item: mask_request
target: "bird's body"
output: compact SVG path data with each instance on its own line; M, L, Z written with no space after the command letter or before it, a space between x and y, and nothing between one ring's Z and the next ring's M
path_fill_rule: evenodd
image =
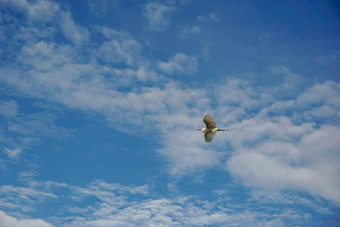
M213 138L217 131L228 131L228 129L220 129L216 127L216 123L211 115L207 114L206 114L203 120L203 121L206 125L206 127L198 130L201 130L204 134L205 132L205 141L209 143L211 142Z
M218 131L228 131L228 129L224 129L214 128L213 129L209 128L201 128L203 129L199 129L204 133L216 133Z

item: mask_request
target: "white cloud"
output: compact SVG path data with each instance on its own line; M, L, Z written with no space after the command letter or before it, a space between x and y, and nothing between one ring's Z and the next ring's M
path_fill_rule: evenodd
M297 96L301 94L301 91L305 90L306 88L307 87L312 85L308 79L296 73L291 72L288 68L284 66L279 66L281 67L270 67L271 72L273 77L276 78L275 82L276 80L275 86L274 86L269 89L270 93L274 94L275 95L277 99L295 99L296 97Z
M151 2L147 4L146 4L144 8L144 15L148 21L149 25L150 28L154 30L162 30L166 28L169 24L170 23L169 18L174 11L176 9L172 6L168 6L157 2Z
M61 23L61 28L66 38L67 38L72 41L75 45L80 45L84 42L85 42L89 41L90 37L90 34L87 29L78 25L72 20L70 12L61 12L60 15L60 20L61 18L60 25Z
M112 13L112 11L120 10L119 5L120 7L120 0L88 0L89 11L95 15L99 17L105 15L109 12Z
M17 158L22 151L21 148L17 148L12 150L7 148L4 148L5 151L8 157L12 159Z
M46 189L42 189L30 187L17 187L9 185L4 185L0 187L0 194L2 198L0 199L3 209L12 209L19 210L22 212L29 212L34 210L36 206L49 199L55 199L59 197L54 194L46 191Z
M17 114L17 105L16 101L12 100L8 101L1 101L0 99L0 114L1 114L8 117L15 117Z
M211 225L215 224L220 225L243 225L262 226L267 223L271 223L273 220L261 220L258 214L250 212L234 212L229 209L227 214L223 209L215 211L216 208L214 204L206 201L202 201L187 197L178 196L174 198L168 198L148 199L137 202L130 202L120 209L117 209L115 203L101 203L93 216L89 215L84 219L77 219L64 226L137 226L186 226L207 225Z
M244 120L240 122L230 125L230 127L233 131L230 136L230 143L234 145L235 147L238 146L256 145L265 142L279 141L288 142L294 141L300 138L307 133L312 131L313 124L309 123L306 123L299 126L293 124L289 118L285 117L277 117L272 119L255 117L253 118Z
M196 26L187 27L182 30L179 35L182 38L188 38L188 39L192 38L192 36L196 35L201 33L201 29L200 27L195 25Z
M127 53L129 53L129 49L132 50L138 46L135 42L125 42L121 44L115 40L103 43L99 50L100 59L102 59L110 63L123 63L127 65L131 65L133 64L133 60L132 56Z
M201 201L185 197L178 197L171 199L160 199L148 200L138 203L134 203L127 207L120 210L112 209L111 205L101 206L106 208L107 213L102 213L103 216L97 216L94 220L90 217L87 219L78 219L64 226L134 226L202 226L206 225L233 226L278 226L279 222L284 227L282 219L287 218L287 214L280 214L280 213L273 218L266 217L260 213L248 211L234 212L233 210L226 208L226 210L214 211L215 207L214 204L206 201ZM294 218L299 220L300 216Z
M64 129L56 126L54 122L55 118L53 114L41 112L43 113L38 113L22 116L15 119L7 124L7 128L8 132L15 134L22 137L26 137L28 140L31 136L34 141L34 138L38 139L39 137L41 138L48 137L56 139L61 138L63 135L67 137L68 132ZM30 144L22 143L23 146L30 146Z
M188 75L192 74L198 71L198 66L197 59L194 57L189 56L182 53L177 53L176 55L170 58L168 62L159 62L158 64L158 68L163 72L171 75L173 74Z
M62 31L66 38L70 40L74 45L79 45L85 42L89 41L89 36L90 34L87 29L80 26L75 23L71 17L70 12L61 10L59 4L53 1L39 0L34 1L18 0L12 1L4 1L5 4L13 10L18 11L24 11L24 19L26 19L19 28L15 28L17 35L18 41L31 41L31 44L41 40L39 37L46 39L47 38L51 38L57 29L55 25L59 24ZM14 18L16 15L10 15Z
M328 199L338 204L340 203L340 184L338 180L340 170L338 166L340 166L339 154L337 154L337 149L340 145L336 138L340 136L340 128L332 126L324 126L319 129L313 129L308 125L295 126L291 124L286 126L279 122L272 124L274 131L263 122L254 126L246 125L249 134L244 134L238 144L234 140L234 135L230 136L231 143L237 144L235 152L227 162L227 167L231 174L240 179L247 185L268 189L280 190L285 189L299 190ZM249 130L253 128L258 128L253 133ZM259 141L260 138L266 138L265 140ZM253 143L248 142L253 141Z
M252 203L259 204L261 212L255 208L250 209L243 203L229 195L228 191L218 195L218 198L207 201L193 196L183 196L178 192L167 195L159 196L146 185L134 186L129 186L97 180L85 186L74 186L56 182L40 182L30 179L28 187L22 187L6 186L6 193L0 194L1 203L5 205L2 209L11 210L19 208L27 203L27 197L36 197L38 205L45 202L46 196L54 201L62 198L65 202L58 208L58 215L46 218L49 222L58 226L197 226L202 225L259 226L275 226L279 223L286 225L293 219L304 223L307 213L302 213L297 209L292 208L290 204L301 205L327 213L327 210L322 211L324 203L313 201L297 196L289 194L280 194L262 191L256 191L251 194ZM9 224L26 223L48 224L44 220L26 218L18 221L18 217L27 216L16 213L15 218L0 212L0 219ZM21 209L23 213L32 212L33 209ZM270 209L270 215L261 211L266 208ZM277 209L272 207L273 203L279 205ZM12 199L15 190L16 200ZM12 202L12 206L8 206L8 201ZM58 193L58 197L50 196Z
M168 158L171 164L170 168L170 172L175 175L179 175L186 174L189 172L197 171L197 169L212 167L220 164L220 158L223 157L224 153L219 153L208 147L205 143L203 134L199 131L195 131L192 127L191 129L178 128L177 130L173 130L167 133L164 140L164 147L158 151Z
M32 67L32 72L48 72L59 69L64 65L72 61L71 58L76 57L74 50L68 46L64 45L58 45L53 42L49 42L41 41L36 43L23 46L20 53L17 57L17 61L23 65L23 67Z
M331 81L328 81L322 84L317 84L308 89L302 94L298 97L296 101L298 105L304 106L309 105L307 106L314 105L327 105L332 106L338 109L340 108L340 101L338 98L340 95L340 83L335 82Z
M287 100L274 102L270 105L262 109L262 114L266 115L270 114L289 115L293 120L297 120L301 122L309 121L310 122L316 122L321 121L327 124L336 124L340 119L340 111L339 113L340 104L337 97L340 97L340 84L332 81L328 81L321 84L315 84L306 87L305 91L299 89L299 85L294 86L288 83L284 83L282 87L286 91L286 87L291 87L289 90L295 89L295 91L289 93L296 93L296 95ZM280 92L280 86L275 88L276 93Z
M30 43L32 44L38 42L43 39L49 40L53 38L56 31L53 23L58 17L59 5L52 1L39 0L35 1L17 0L9 1L0 1L0 7L9 9L4 14L1 21L5 25L0 27L1 41L7 44L2 46L1 54L10 61L14 61L17 55L17 51L21 49L23 44ZM19 18L18 15L22 15Z
M11 5L14 9L21 10L27 13L28 14L28 18L30 21L37 22L46 22L44 23L51 21L59 10L59 5L56 3L52 1L38 0L31 2L33 1L19 0L5 0L4 3Z
M136 64L141 52L141 46L138 42L127 35L127 34L119 32L109 28L102 28L102 32L107 39L106 41L102 43L96 55L98 60L105 61L109 63L124 64L128 66L132 66Z
M19 220L13 217L8 215L2 211L0 209L0 227L52 227L52 225L45 221L40 219L23 219Z

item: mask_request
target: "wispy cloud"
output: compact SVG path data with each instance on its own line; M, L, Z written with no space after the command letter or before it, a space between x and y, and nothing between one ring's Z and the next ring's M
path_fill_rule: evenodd
M48 138L52 140L57 140L71 136L71 131L62 127L56 125L56 116L58 111L38 111L34 113L25 113L19 109L17 109L17 102L7 102L4 106L9 108L5 110L5 115L0 115L0 119L4 122L0 126L0 135L1 147L0 153L3 158L0 163L0 166L5 169L15 163L20 163L22 167L32 166L33 164L34 154L31 153L33 147L41 143L44 139ZM32 104L32 107L39 109L38 105Z
M195 25L193 26L185 27L180 33L179 35L181 38L188 39L192 38L192 36L200 34L202 30L199 26Z
M23 11L28 14L28 19L33 22L42 21L48 22L54 19L55 14L59 11L59 5L52 1L39 0L34 2L23 0L17 0L9 1L11 0L6 0L1 4L7 4L11 6L15 9L21 11Z
M141 51L141 45L135 40L130 37L126 34L104 27L102 30L102 32L106 39L101 45L97 54L97 59L101 61L103 60L109 63L124 64L128 66L132 66L136 64Z
M170 75L175 74L186 75L190 75L198 71L198 65L196 57L192 57L182 53L177 53L176 55L170 58L168 62L159 62L158 64L158 68L163 72Z
M21 148L17 148L12 150L7 148L4 148L5 151L8 157L12 159L17 158L22 151L21 152Z
M17 187L9 185L4 185L0 187L1 202L3 209L7 209L18 210L21 212L28 212L32 211L39 205L44 201L48 199L54 199L58 197L58 196L50 192L46 192L45 190L41 190L36 188L28 187Z
M163 4L158 2L149 2L151 3L147 3L144 7L144 15L148 21L149 25L150 28L154 30L163 30L168 26L170 22L170 18L169 18L174 11L175 10L174 6L168 5Z
M17 106L17 102L13 100L8 101L4 101L0 100L0 114L5 116L8 117L15 117L17 115L17 111L18 107Z
M68 12L61 12L60 18L61 20L60 22L61 28L66 38L73 42L73 44L77 45L81 45L84 42L89 41L89 36L90 34L87 29L75 24L71 17L71 14Z
M260 205L261 208L250 208L239 203L237 199L228 196L228 192L219 195L217 199L206 201L193 196L184 196L179 194L159 196L155 194L145 185L137 186L129 186L101 181L95 181L85 186L75 186L54 182L40 182L32 180L29 187L22 187L2 186L1 191L6 193L1 194L2 205L9 201L14 205L10 207L5 205L5 210L12 210L21 203L26 204L28 199L36 198L38 203L44 203L46 197L53 200L62 199L66 201L59 211L58 215L52 216L47 219L49 223L59 226L129 226L144 225L181 226L212 225L261 226L270 225L288 225L293 221L299 220L301 224L306 222L306 213L301 216L297 209L292 208L291 204L299 204L316 209L322 209L323 203L315 203L303 197L295 197L289 194L273 194L263 191L254 191L251 195L252 202ZM46 221L35 219L25 219L19 220L1 211L0 218L7 221L2 223L17 223L22 221L29 220L33 223L43 223L48 226ZM270 209L270 215L262 214L259 209ZM270 208L273 202L281 208ZM84 201L92 201L85 206ZM15 201L12 196L14 192L16 196ZM26 213L27 209L21 212Z
M340 56L338 52L334 52L336 53L329 55L325 55L321 56L316 59L317 62L323 64L328 64L332 62L339 62Z
M216 13L210 13L210 14L202 16L197 16L197 20L200 21L206 21L204 22L209 21L218 22L220 20L220 16Z

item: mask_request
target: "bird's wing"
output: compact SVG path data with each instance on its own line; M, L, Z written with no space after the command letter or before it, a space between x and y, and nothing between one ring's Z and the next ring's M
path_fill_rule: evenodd
M203 121L206 125L206 128L216 128L216 123L211 115L207 114L206 114L203 120Z
M213 140L213 138L216 133L217 132L208 132L210 133L205 133L205 140L208 144L209 143Z

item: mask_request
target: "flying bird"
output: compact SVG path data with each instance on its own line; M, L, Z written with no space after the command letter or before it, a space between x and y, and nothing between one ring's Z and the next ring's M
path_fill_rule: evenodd
M205 114L203 121L205 123L206 127L198 130L200 130L204 133L205 133L205 140L208 144L209 143L213 140L213 138L217 131L228 131L228 129L220 129L216 127L216 123L213 118L210 114Z

